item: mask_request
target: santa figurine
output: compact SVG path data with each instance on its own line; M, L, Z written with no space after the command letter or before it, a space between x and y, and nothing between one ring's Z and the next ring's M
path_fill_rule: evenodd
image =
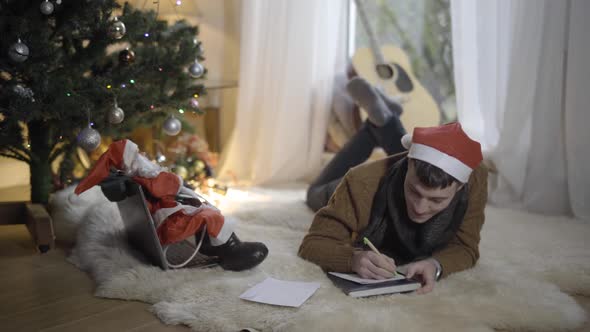
M109 148L99 159L89 173L87 177L80 182L74 191L78 195L96 185L100 185L108 199L112 201L120 201L126 197L124 182L119 181L113 186L113 179L108 177L112 171L118 171L129 177L141 186L146 194L148 207L154 221L161 245L164 246L183 241L205 230L207 236L204 237L199 253L209 256L217 256L221 267L227 270L238 271L249 269L261 263L267 257L268 249L263 243L255 242L241 242L234 232L234 224L227 220L216 207L206 202L202 202L194 191L184 186L182 178L173 173L167 172L161 167L153 163L139 152L137 145L129 140L121 140L112 143ZM119 192L111 190L114 186L120 188ZM110 183L110 190L105 190Z

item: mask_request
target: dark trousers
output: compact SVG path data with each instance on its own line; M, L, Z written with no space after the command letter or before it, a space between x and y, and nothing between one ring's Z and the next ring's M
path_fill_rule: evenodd
M378 127L367 121L363 124L358 132L351 139L334 157L308 189L307 194L306 203L314 212L325 206L343 177L349 169L362 163L368 159L375 147L382 147L389 156L406 150L401 144L401 138L406 132L398 117L394 115L384 126Z

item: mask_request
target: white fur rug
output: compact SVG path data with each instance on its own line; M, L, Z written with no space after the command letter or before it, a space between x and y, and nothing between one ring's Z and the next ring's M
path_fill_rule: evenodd
M320 268L297 257L297 249L311 222L312 214L303 203L304 195L303 186L286 188L252 188L247 191L233 191L220 206L226 215L238 219L238 234L242 240L262 240L271 249L267 260L253 270L239 273L213 269L188 269L165 272L155 267L143 265L125 243L121 231L122 224L115 205L107 201L98 190L92 190L78 198L71 195L72 187L54 196L52 207L57 235L68 238L78 228L77 243L69 260L88 273L97 282L96 296L141 301L153 304L152 311L166 324L185 324L197 331L238 331L244 327L265 331L491 331L498 329L548 331L577 328L586 320L586 313L569 294L590 294L590 223L560 218L535 215L489 207L482 235L480 262L474 269L453 275L438 283L434 291L426 295L397 295L356 300L345 295L332 285ZM241 293L268 276L285 280L320 282L321 288L298 309L279 307L248 302L237 298Z

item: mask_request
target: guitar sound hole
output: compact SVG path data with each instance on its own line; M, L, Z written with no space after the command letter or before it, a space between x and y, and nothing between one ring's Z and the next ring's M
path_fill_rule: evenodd
M397 72L397 75L395 83L397 87L400 92L407 93L413 90L413 83L412 83L411 79L407 73L402 67L397 64L392 64L394 65Z
M378 76L382 79L390 79L392 78L394 73L393 69L390 65L384 64L378 64L377 66L376 64L376 69Z

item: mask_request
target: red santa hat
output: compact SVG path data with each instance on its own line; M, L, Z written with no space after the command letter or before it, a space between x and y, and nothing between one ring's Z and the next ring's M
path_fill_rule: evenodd
M439 168L456 179L463 183L468 182L471 173L480 163L483 159L480 144L468 137L459 123L451 123L435 127L419 128L415 128L412 135L407 134L402 137L402 145L409 150L408 157L426 162Z

